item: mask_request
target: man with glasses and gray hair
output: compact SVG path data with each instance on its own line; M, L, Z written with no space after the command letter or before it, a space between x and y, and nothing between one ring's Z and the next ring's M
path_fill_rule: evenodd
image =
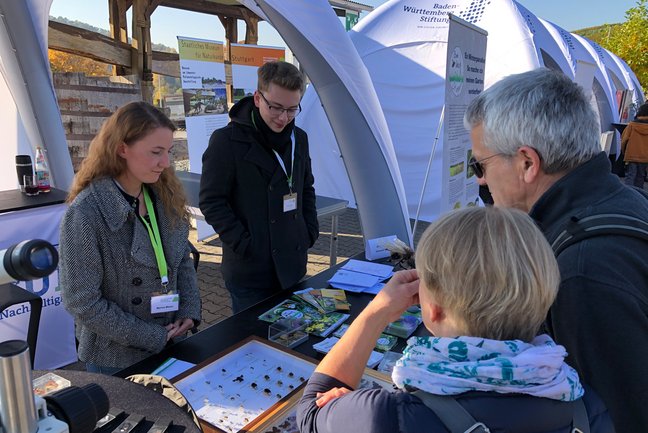
M605 231L594 237L579 232L581 224L596 217L623 214L623 220L632 220L641 225L648 221L648 199L638 190L625 186L610 170L609 160L599 145L600 128L598 117L583 89L562 74L542 68L504 78L480 94L468 107L463 123L471 132L473 159L469 162L481 185L488 185L496 206L517 208L526 212L535 220L556 251L561 277L560 290L547 318L547 329L559 344L565 345L569 353L568 363L600 394L610 411L617 433L648 431L648 374L645 366L648 359L648 241L622 231ZM560 252L555 248L557 238L574 234L583 236Z
M319 236L314 187L307 134L295 125L295 118L301 110L300 102L305 90L304 77L296 67L286 62L268 62L258 69L258 87L253 96L247 96L236 103L229 112L230 124L212 133L207 150L203 153L199 205L205 219L219 235L223 245L222 272L226 286L232 298L232 309L236 313L298 282L306 274L307 252Z

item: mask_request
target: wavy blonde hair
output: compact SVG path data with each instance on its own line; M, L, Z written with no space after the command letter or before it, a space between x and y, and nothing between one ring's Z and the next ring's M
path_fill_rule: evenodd
M515 340L530 341L536 336L557 293L560 281L559 270L554 254L544 236L529 216L518 210L493 207L480 208L472 207L448 213L428 227L418 245L416 253L416 265L419 276L436 301L456 317L463 335L500 340Z
M143 138L154 130L160 127L175 131L177 127L159 110L146 102L132 102L121 107L103 123L102 127L90 144L88 153L74 179L67 200L68 204L95 179L117 177L126 170L126 161L117 155L120 143L130 146ZM163 171L157 182L149 185L162 202L165 210L173 224L189 220L189 214L186 208L186 196L182 185L172 166Z

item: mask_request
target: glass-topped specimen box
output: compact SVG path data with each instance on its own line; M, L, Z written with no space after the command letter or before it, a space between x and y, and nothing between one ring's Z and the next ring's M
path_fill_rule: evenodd
M267 340L252 336L199 364L173 379L174 385L186 398L196 413L205 433L225 433L248 432L252 426L281 409L302 388L315 369L317 361Z

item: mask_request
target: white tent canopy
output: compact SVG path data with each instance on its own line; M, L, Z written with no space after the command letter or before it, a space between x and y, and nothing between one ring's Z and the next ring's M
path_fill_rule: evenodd
M5 136L0 145L0 150L5 156L1 162L0 190L12 189L17 186L13 156L20 153L33 154L36 147L41 146L48 150L47 157L50 167L52 183L62 189L68 189L71 183L73 172L71 160L51 78L47 53L47 35L49 11L52 0L32 0L22 1L0 0L0 11L4 19L0 21L0 69L3 79L0 79L0 95L12 95L4 100L0 114L0 126Z
M594 77L592 87L603 131L611 129L611 123L619 120L615 91L631 88L627 78L611 82L609 70L618 75L619 70L608 66L609 62L597 53L596 49L585 40L540 19L513 0L443 0L432 2L425 0L391 0L375 10L350 32L352 40L370 74L389 126L405 190L410 216L415 214L443 103L447 25L442 18L450 12L486 30L488 35L485 88L505 76L543 66L562 71L574 80L585 71L577 70L593 64ZM310 133L316 188L320 194L354 201L341 161L344 156L339 150L314 93L306 92L304 111L297 121ZM442 140L439 140L421 212L422 219L433 220L440 210Z
M513 0L390 0L361 21L349 35L372 82L389 131L386 137L381 121L370 120L371 128L380 142L398 196L404 190L407 209L412 216L418 201L425 170L438 124L443 100L448 11L489 31L485 87L505 76L542 66L558 69L575 78L579 59L596 65L593 88L601 117L602 129L608 131L610 123L619 119L615 91L631 89L635 104L643 102L643 93L637 79L625 62L613 54L536 17ZM31 153L38 144L48 149L54 184L62 188L68 188L72 177L72 169L46 59L48 15L52 0L0 0L0 7L7 18L0 28L4 42L0 48L1 66L0 94L10 103L3 104L1 121L5 138L0 146L4 154ZM314 91L310 88L303 101L304 111L297 122L309 132L318 194L347 199L353 204L357 203L343 159L349 156L348 151L342 153L327 117ZM443 143L440 141L432 167L427 195L423 199L423 219L433 219L439 211L440 167ZM0 163L0 189L16 187L13 158L4 157ZM333 53L331 38L319 31L317 44ZM374 106L374 99L357 94L358 87L351 92L361 99L360 106ZM279 17L289 13L276 2ZM308 4L294 3L306 13ZM16 51L12 43L15 39L22 42Z

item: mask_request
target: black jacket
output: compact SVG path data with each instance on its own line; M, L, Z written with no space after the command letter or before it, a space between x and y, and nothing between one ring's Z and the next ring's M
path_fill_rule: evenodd
M561 279L560 291L547 319L548 330L558 343L565 346L570 354L566 361L577 370L582 380L590 385L597 391L610 411L617 433L631 433L648 431L648 313L648 243L634 237L609 235L586 239L567 248L558 257ZM639 191L624 185L611 173L608 158L602 153L565 176L553 185L538 201L530 212L551 243L560 233L572 217L580 218L590 215L608 213L622 213L648 221L648 201Z
M203 164L199 200L200 208L206 220L219 235L223 245L222 271L225 282L248 288L268 289L268 282L278 279L283 289L287 288L298 282L306 273L307 249L312 246L319 235L314 188L307 134L295 126L295 155L293 179L293 191L298 194L297 210L283 212L283 198L289 191L286 175L273 154L261 145L251 120L253 97L247 97L238 102L230 112L231 122L225 127L214 131L202 159ZM287 146L283 156L284 161L290 161L291 146Z
M341 432L366 433L447 433L447 430L435 413L416 396L400 390L390 392L383 389L362 389L333 400L319 410L315 404L318 392L324 392L334 387L349 387L326 374L314 373L307 384L297 410L298 424L302 433L336 433ZM569 433L573 415L573 407L571 403L519 394L501 394L494 392L468 392L456 396L456 400L478 421L482 422L494 432L537 433ZM597 395L586 388L584 401L591 427L591 433L614 433L607 411Z

